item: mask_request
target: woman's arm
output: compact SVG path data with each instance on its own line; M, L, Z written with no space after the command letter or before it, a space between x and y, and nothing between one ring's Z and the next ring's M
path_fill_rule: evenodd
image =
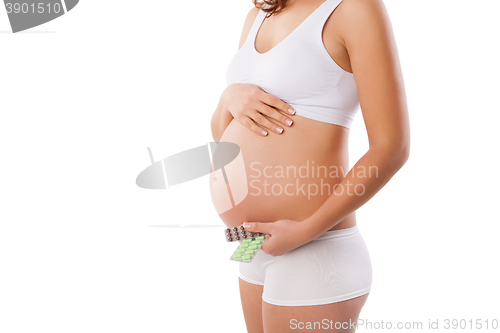
M219 142L222 135L229 124L233 118L232 114L227 110L223 108L220 101L219 101L218 105L211 119L211 129L213 138L215 142Z
M245 228L251 231L271 234L264 243L262 250L271 255L282 255L318 237L364 204L382 188L406 162L409 156L410 140L409 119L403 79L395 40L387 12L382 0L344 0L335 18L342 21L336 26L342 26L344 30L339 32L342 37L350 58L351 65L358 90L361 108L367 131L369 142L369 149L358 161L319 209L303 221L281 220L271 223L244 223ZM365 175L359 172L365 170Z
M342 13L337 19L344 21L339 23L344 29L341 33L350 58L351 65L358 90L361 108L369 140L369 149L358 161L323 205L305 221L310 231L310 237L315 238L335 225L364 204L380 190L406 162L409 156L410 144L410 128L406 97L402 73L396 44L391 24L383 0L349 0L344 2ZM363 169L367 171L365 177L360 173Z
M219 142L222 135L225 130L234 117L228 110L223 108L222 104L220 99L218 105L211 119L211 125L212 135L215 142ZM252 8L247 15L244 24L241 35L238 50L242 47L250 31L254 21L259 11L257 8Z
M282 134L284 130L284 126L291 126L294 121L284 114L292 115L296 114L292 107L278 98L269 94L259 87L253 84L234 83L227 86L221 96L217 107L211 119L211 128L214 141L219 142L222 135L229 124L234 118L255 133L262 136L267 136L267 130L271 130L278 134ZM240 41L240 49L247 37L259 10L254 7L248 14L246 19Z

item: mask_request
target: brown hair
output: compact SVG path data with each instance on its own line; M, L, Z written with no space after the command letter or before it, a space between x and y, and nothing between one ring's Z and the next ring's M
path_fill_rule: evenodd
M287 0L252 0L256 8L261 9L265 12L267 13L266 18L270 17L271 15L276 14L282 11L285 7L287 3ZM264 8L263 5L267 5Z

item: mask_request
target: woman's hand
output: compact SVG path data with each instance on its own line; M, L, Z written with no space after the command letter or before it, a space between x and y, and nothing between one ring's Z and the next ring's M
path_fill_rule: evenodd
M265 92L264 90L257 86L252 84L235 83L228 85L221 96L221 102L224 109L230 112L235 119L259 135L265 136L268 134L265 128L273 131L278 134L283 133L283 128L279 125L272 121L278 122L286 126L291 126L294 121L280 112L291 115L295 114L295 110L289 105L278 98Z
M307 222L286 219L273 222L248 222L242 223L245 229L252 232L259 232L268 234L261 248L264 252L273 256L280 256L312 240L311 234Z

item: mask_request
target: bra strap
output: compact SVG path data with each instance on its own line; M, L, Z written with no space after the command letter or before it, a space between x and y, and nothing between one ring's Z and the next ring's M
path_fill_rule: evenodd
M255 19L247 37L245 44L248 43L255 43L257 33L267 13L260 9Z
M315 19L313 27L314 30L321 29L321 32L327 20L330 16L332 13L338 6L342 1L343 0L326 0L326 4L325 2L323 7L322 5L321 11L320 11Z

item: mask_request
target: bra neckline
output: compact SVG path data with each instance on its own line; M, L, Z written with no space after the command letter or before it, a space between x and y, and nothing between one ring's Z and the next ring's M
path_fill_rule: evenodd
M261 29L262 25L266 18L265 17L266 13L260 9L260 15L263 15L264 17L260 22L256 28L256 32L254 36L253 35L252 49L255 53L262 56L266 55L274 50L278 48L294 34L298 30L308 22L316 13L320 11L320 9L330 0L326 0L319 6L300 23L296 28L281 41L276 45L269 50L263 53L258 52L256 48L256 40L259 33Z

